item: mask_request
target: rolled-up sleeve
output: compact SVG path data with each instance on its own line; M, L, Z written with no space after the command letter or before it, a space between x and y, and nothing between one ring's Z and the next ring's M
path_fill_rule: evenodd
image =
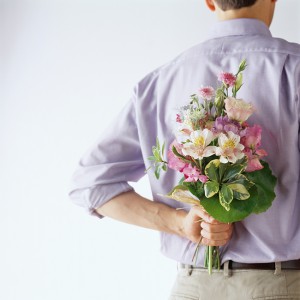
M96 215L101 218L102 216L96 213L95 209L100 207L114 197L122 193L129 191L134 189L128 183L128 181L138 181L145 173L145 167L140 147L136 122L136 112L135 108L136 98L135 92L131 99L117 117L107 128L101 137L97 141L82 157L72 177L71 188L69 195L72 201L88 210L91 214Z

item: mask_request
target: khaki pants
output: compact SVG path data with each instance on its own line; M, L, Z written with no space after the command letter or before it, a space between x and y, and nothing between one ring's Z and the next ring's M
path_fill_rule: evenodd
M213 270L213 274L209 275L207 269L201 269L179 268L176 281L171 293L169 300L251 300L255 299L260 300L281 300L285 299L294 300L300 300L300 271L288 270L280 270L280 265L276 272L268 270L228 270L228 264L225 263L224 270Z

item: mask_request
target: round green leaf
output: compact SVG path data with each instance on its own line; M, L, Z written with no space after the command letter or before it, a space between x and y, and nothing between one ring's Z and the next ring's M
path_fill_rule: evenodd
M220 203L218 194L209 199L203 197L200 202L204 209L213 217L220 222L229 223L240 221L244 219L251 214L256 206L257 202L257 191L254 185L249 191L250 195L248 199L244 201L240 201L234 198L230 204L230 209L228 212Z
M268 163L264 162L261 163L264 167L263 169L258 171L252 172L247 174L248 179L254 183L257 188L258 195L258 199L257 204L253 211L254 213L258 214L266 211L272 204L272 203L276 196L275 192L274 192L277 181L277 178L273 175Z

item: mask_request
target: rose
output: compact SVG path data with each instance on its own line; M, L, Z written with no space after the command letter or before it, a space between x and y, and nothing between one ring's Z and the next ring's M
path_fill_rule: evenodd
M241 99L237 99L232 97L228 97L224 102L225 102L225 106L226 112L228 116L230 119L238 121L242 123L243 122L247 120L254 111L254 108L252 104L248 103Z

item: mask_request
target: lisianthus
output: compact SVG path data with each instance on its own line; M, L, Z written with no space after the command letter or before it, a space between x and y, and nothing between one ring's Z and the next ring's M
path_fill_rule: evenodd
M254 108L252 104L248 103L241 99L237 99L232 97L228 97L224 102L225 102L225 108L227 115L230 119L235 120L241 122L241 123L245 121L253 114L254 110Z

